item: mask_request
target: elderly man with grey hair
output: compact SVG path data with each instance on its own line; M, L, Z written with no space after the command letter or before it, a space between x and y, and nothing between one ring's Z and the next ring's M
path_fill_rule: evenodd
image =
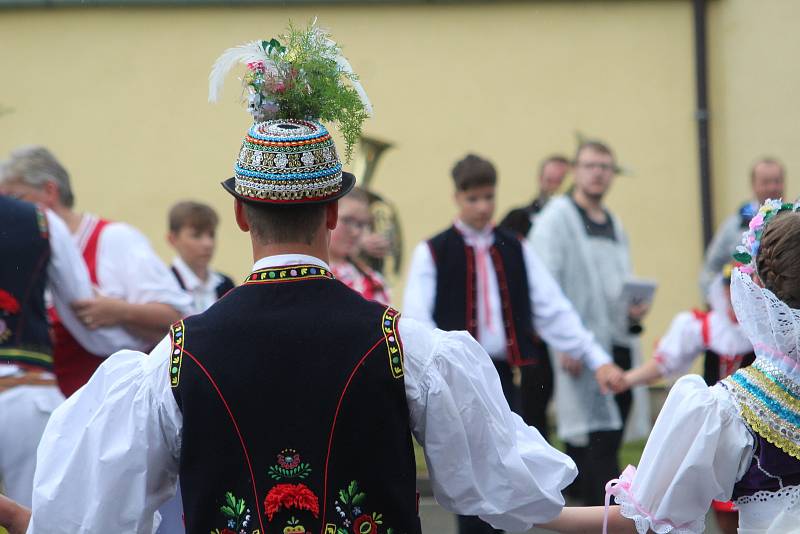
M114 349L149 350L162 337L171 324L189 311L191 299L179 286L143 235L128 224L108 221L90 213L80 213L74 210L74 197L68 173L50 151L40 145L16 149L0 167L0 192L47 207L58 215L66 224L82 254L98 294L93 298L72 303L77 316L91 330L107 326L122 326L123 330ZM80 343L56 320L53 325L54 341L54 369L62 392L68 397L85 383L108 354L94 354Z

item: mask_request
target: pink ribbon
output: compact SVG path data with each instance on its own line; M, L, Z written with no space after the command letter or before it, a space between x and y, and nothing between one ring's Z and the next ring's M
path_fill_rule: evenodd
M630 492L632 481L636 473L636 468L630 465L629 464L618 478L613 479L607 482L605 486L604 515L603 522L603 534L607 534L607 530L611 495L616 495L621 491Z
M478 243L476 247L477 265L478 275L481 287L483 312L485 325L488 332L494 333L494 327L490 305L488 283L488 269L487 264L489 260L488 253L488 247L483 243Z

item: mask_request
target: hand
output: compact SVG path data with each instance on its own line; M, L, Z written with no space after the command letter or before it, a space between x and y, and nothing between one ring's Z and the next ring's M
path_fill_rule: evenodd
M93 329L103 327L120 325L123 321L127 304L124 300L101 296L90 299L76 301L72 303L72 307L78 317L88 329Z
M382 234L378 233L367 233L362 239L360 244L363 251L369 256L373 258L380 259L384 258L389 253L391 246L391 242L389 238Z
M629 318L633 321L638 322L642 320L648 313L650 309L650 303L646 302L634 302L629 306L628 313Z
M606 394L611 392L618 393L626 390L628 387L625 380L625 373L620 367L613 363L607 363L597 368L595 372L595 377L600 387L601 393Z
M569 374L574 377L576 377L580 375L583 369L583 365L581 359L576 359L564 353L558 353L559 361L562 368Z
M24 534L27 530L30 519L31 511L0 494L0 525L8 530L10 534Z

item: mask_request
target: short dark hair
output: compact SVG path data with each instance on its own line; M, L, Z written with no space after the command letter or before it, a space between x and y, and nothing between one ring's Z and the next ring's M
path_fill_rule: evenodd
M560 163L568 166L570 163L569 159L565 156L560 154L554 154L549 156L542 161L539 166L539 177L541 177L546 166L551 163Z
M265 204L244 203L245 213L252 233L262 244L302 242L309 245L316 236L318 230L325 218L325 204L312 204L285 206Z
M451 172L455 186L458 191L464 191L472 188L490 185L495 186L497 182L497 176L495 168L491 162L473 154L469 154L465 157L456 163Z
M200 231L214 231L218 224L218 216L214 209L208 205L194 201L183 201L177 203L171 207L168 216L168 224L170 232L176 233L185 227L190 227Z
M575 156L573 163L577 163L578 158L583 151L589 149L599 153L609 155L613 159L615 159L613 152L607 144L598 140L588 140L580 143L576 151Z
M752 164L750 174L751 182L755 180L755 175L756 167L762 164L766 164L775 165L779 167L781 171L781 176L785 178L785 168L781 161L776 158L772 157L761 157Z

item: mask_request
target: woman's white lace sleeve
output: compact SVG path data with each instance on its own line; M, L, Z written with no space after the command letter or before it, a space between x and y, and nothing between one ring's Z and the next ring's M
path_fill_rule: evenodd
M720 386L708 387L698 375L689 375L676 382L660 414L643 453L638 469L629 465L612 490L624 516L634 520L639 534L645 534L649 529L658 534L672 533L679 534L700 533L704 531L704 519L712 500L729 500L734 484L744 473L751 461L753 438L740 418L729 394Z

